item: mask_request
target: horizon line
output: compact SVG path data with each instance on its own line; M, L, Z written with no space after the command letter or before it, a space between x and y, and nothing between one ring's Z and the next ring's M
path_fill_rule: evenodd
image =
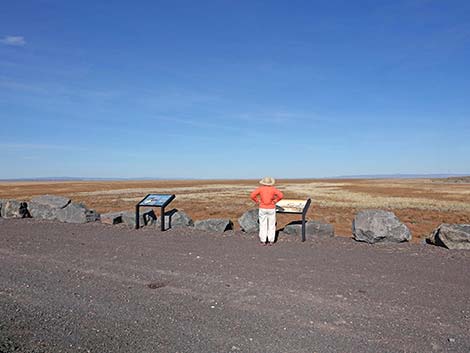
M129 181L134 180L138 181L165 180L255 180L260 178L258 177L234 178L206 177L72 177L65 176L61 177L30 177L8 178L0 178L0 182L35 181ZM399 173L395 174L368 174L348 175L313 177L281 177L276 179L285 180L291 180L324 179L408 179L443 178L470 176L470 173L408 173Z

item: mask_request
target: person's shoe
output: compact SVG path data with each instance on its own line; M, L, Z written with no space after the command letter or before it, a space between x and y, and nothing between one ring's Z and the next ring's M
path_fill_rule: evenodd
M259 245L262 246L266 246L266 243L262 242L260 242Z
M271 246L275 243L272 242L269 242L268 245Z

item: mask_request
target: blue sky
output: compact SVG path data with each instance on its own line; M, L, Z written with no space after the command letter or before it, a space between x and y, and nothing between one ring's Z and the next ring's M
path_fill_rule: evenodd
M449 0L267 1L218 0L208 1L108 1L19 0L3 5L0 17L0 178L18 178L43 176L201 178L314 177L359 174L432 173L470 173L470 2Z

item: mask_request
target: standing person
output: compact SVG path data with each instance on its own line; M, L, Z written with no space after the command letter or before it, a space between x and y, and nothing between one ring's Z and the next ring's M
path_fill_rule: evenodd
M275 204L283 198L283 194L281 191L274 187L275 179L271 177L264 177L259 183L262 185L255 190L250 194L251 199L259 205L259 237L262 245L266 245L266 240L270 246L274 243L276 226L276 215Z

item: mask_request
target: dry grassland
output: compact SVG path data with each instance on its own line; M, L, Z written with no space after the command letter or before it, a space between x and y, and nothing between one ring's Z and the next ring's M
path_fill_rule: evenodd
M427 235L437 226L442 223L470 223L470 184L460 183L448 183L442 180L420 179L394 179L364 180L278 180L278 186L284 193L286 198L312 198L312 206L308 215L310 219L323 220L334 224L337 234L347 236L351 235L351 223L355 213L360 209L373 208L393 210L399 218L409 226L416 241ZM174 180L170 181L112 181L62 182L8 182L0 183L0 199L14 198L28 200L37 195L52 194L68 196L75 201L82 202L101 213L119 210L132 209L137 202L148 193L172 193L178 195L171 206L185 211L195 219L223 217L231 218L236 225L239 216L254 205L248 195L257 185L257 181L249 180ZM278 215L278 228L298 217L290 215Z

